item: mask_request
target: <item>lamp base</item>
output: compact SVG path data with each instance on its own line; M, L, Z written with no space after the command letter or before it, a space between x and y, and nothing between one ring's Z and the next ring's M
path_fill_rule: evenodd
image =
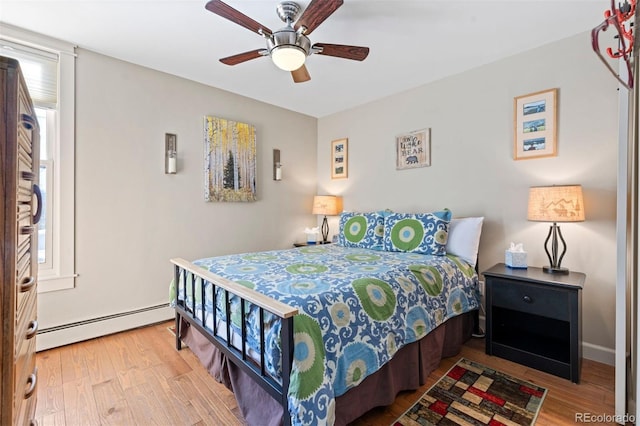
M322 224L321 228L322 236L322 244L326 244L329 242L328 239L329 228L328 221L326 216L325 214Z
M566 268L562 267L545 266L542 268L545 273L560 274L569 274L570 271Z
M569 274L569 269L560 266L563 258L566 252L566 244L559 227L555 221L550 227L548 235L545 241L545 251L549 260L549 265L542 268L545 273L558 274ZM558 256L559 245L558 240L562 243L562 253ZM551 239L551 254L550 252L548 246Z

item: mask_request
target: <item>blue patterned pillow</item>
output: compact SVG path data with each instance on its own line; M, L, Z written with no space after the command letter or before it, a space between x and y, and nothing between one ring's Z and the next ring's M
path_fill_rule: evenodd
M410 252L433 255L445 255L448 236L448 229L451 218L451 212L447 210L430 213L409 214L395 213L387 216L384 221L384 235L383 246L385 251L393 251Z
M345 247L354 247L378 250L383 250L384 216L382 212L358 213L350 212L344 212L340 214L338 244Z

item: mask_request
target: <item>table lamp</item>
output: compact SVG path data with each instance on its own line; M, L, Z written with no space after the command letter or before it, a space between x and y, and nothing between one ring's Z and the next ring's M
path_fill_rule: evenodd
M313 203L312 214L324 215L321 230L323 241L322 239L322 244L328 243L329 225L328 227L327 215L338 215L342 210L342 197L334 196L328 196L314 196Z
M543 186L531 187L529 192L528 211L527 219L531 221L552 222L545 243L545 250L551 265L543 267L544 272L551 273L568 274L569 270L560 266L566 251L566 242L562 236L558 222L577 222L586 220L583 205L582 187L578 185L554 185L552 186ZM562 244L562 251L559 255L559 239ZM551 239L550 248L548 243Z

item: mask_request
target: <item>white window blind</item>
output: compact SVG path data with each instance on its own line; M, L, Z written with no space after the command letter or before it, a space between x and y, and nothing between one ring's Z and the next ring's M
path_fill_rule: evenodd
M16 59L20 62L21 68L34 104L39 107L53 109L57 108L58 66L58 54L34 48L5 40L0 40L0 55Z

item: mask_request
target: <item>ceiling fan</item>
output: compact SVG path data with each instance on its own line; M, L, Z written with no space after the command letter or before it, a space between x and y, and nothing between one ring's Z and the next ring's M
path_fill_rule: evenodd
M270 56L276 66L286 71L290 71L295 83L299 83L311 80L305 64L306 57L312 54L319 54L361 61L365 59L370 51L368 47L321 43L312 44L307 36L343 4L343 0L312 0L300 16L301 8L297 3L290 1L284 1L278 4L276 10L279 17L286 25L277 31L273 31L219 0L211 0L205 5L206 9L216 14L263 36L266 40L266 48L249 51L220 59L225 65L235 65L264 56Z

